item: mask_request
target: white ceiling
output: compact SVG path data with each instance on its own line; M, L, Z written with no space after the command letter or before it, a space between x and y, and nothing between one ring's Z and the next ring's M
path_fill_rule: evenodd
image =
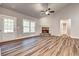
M13 10L14 10L21 13L34 17L39 18L43 16L40 14L41 9L42 10L45 10L47 8L47 4L45 3L2 3L1 5L0 3L1 7L7 8ZM60 10L67 5L69 4L67 3L52 3L48 4L48 6L49 7L56 12L59 10Z

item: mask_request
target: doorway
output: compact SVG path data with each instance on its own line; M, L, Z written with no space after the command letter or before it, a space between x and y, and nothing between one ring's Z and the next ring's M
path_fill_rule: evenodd
M60 20L60 33L61 35L65 34L70 36L71 32L71 19L64 19Z

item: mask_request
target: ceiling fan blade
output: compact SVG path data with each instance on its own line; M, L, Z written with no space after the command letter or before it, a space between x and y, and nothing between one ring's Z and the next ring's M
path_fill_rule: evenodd
M48 15L50 15L49 13Z
M42 11L40 12L44 12L46 11Z
M47 9L50 10L50 8Z
M40 15L42 15L42 16L46 14L43 12L41 12Z
M54 13L56 11L50 11L50 13Z

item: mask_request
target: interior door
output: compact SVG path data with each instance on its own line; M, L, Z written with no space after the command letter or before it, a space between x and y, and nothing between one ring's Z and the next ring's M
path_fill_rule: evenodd
M60 28L61 36L63 34L70 35L71 31L71 19L64 19L60 21Z

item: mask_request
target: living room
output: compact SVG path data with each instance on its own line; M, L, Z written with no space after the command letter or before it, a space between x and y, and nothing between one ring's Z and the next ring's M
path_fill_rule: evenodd
M1 55L4 56L34 56L32 55L37 56L57 56L55 55L59 56L63 55L68 56L73 55L71 56L75 55L78 56L79 54L79 42L78 44L79 40L78 41L79 37L79 29L78 31L79 27L79 3L1 3L0 6L0 41Z

